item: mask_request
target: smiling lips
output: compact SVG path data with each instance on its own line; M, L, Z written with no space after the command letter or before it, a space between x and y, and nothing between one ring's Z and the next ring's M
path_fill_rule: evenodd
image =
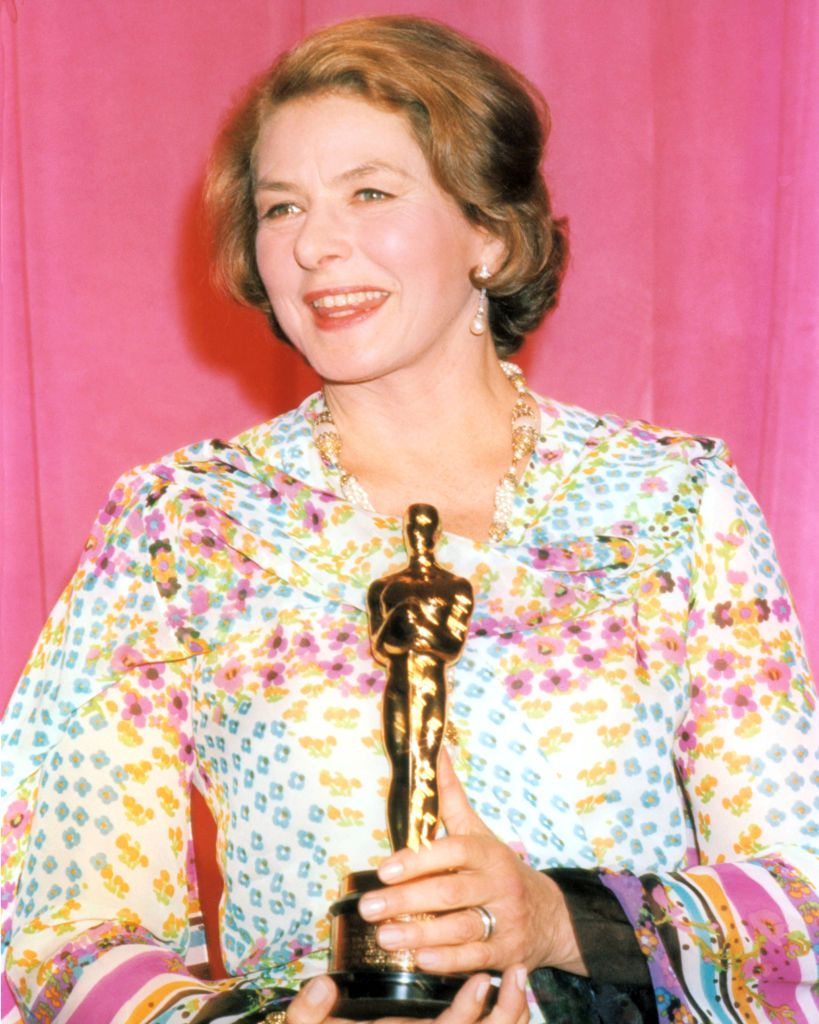
M389 296L389 292L363 287L348 289L330 289L307 293L304 298L305 303L309 306L315 322L321 328L327 330L339 329L362 320L377 311Z

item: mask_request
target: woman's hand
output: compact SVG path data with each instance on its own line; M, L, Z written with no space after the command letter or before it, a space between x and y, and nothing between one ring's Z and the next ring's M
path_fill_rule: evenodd
M448 835L416 853L404 848L383 862L377 871L386 888L364 895L358 910L367 921L382 922L377 934L379 944L386 950L413 949L418 968L435 973L470 973L489 969L502 970L521 962L530 970L542 966L553 966L579 974L587 974L574 935L565 901L556 882L525 864L516 853L498 839L471 808L444 749L439 760L440 807ZM484 940L485 926L481 915L472 908L481 906L490 912L496 922L492 935ZM398 921L399 915L438 914L430 920Z
M526 984L526 970L522 965L517 965L508 969L503 975L496 1005L488 1015L482 1016L491 980L487 974L477 974L466 981L449 1007L434 1020L434 1024L476 1024L480 1019L482 1024L526 1024L529 1018L525 992ZM287 1009L286 1024L354 1024L342 1018L332 1017L332 1011L337 999L337 989L330 978L322 976L310 981L299 993ZM423 1020L395 1017L382 1019L377 1024L425 1024ZM433 1024L429 1019L426 1024Z

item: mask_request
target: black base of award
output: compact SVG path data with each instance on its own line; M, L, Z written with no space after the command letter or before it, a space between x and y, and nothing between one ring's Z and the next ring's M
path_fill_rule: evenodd
M333 1016L360 1021L386 1017L432 1018L437 1016L451 1005L466 976L437 976L413 972L390 971L386 972L330 972L330 976L339 988L340 998L333 1010Z
M333 1011L333 1017L345 1017L355 1021L366 1021L384 1017L436 1017L450 1007L466 977L443 976L396 971L368 974L362 971L355 974L333 970L330 976L338 985L341 996Z
M358 913L358 900L364 893L383 886L375 871L353 872L344 879L341 897L330 907L331 923L331 946L329 974L339 989L340 999L333 1011L334 1016L358 1020L367 1020L387 1016L423 1018L436 1016L449 1006L469 975L435 975L422 972L415 967L412 951L387 952L377 945L376 925L364 921ZM494 1005L497 990L492 986L487 999L486 1012Z

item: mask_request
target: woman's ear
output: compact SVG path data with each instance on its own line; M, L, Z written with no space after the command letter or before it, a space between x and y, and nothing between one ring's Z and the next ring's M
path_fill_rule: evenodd
M485 264L489 269L491 276L494 276L503 265L506 259L508 252L506 242L498 236L482 229L483 238L481 260L481 265Z

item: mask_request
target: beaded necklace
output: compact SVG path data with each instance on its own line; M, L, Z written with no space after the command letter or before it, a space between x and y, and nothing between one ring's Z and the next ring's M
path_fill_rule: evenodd
M516 364L501 361L500 366L518 394L512 410L512 458L510 466L497 485L494 498L494 511L489 533L490 539L495 542L501 541L508 531L512 518L515 490L523 467L535 448L539 434L539 420L522 371ZM341 461L342 442L331 413L322 392L323 407L313 419L313 439L324 465L339 474L341 494L350 503L369 511L374 510L367 492L354 475L346 470Z

